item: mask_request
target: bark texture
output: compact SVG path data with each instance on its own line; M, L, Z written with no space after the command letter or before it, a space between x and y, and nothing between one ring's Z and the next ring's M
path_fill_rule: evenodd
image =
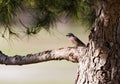
M25 56L15 55L17 56L8 56L1 52L0 53L0 64L11 65L20 65L31 64L35 63L48 61L55 60L66 60L70 61L74 63L78 63L78 59L81 59L86 53L87 49L83 47L76 48L74 47L70 47L68 48L61 48L57 50L50 50L41 52L34 54L29 54Z
M56 50L50 50L34 54L29 54L25 56L21 56L17 55L12 57L6 55L1 52L0 53L0 64L13 65L21 65L35 63L47 61L56 60L67 60L75 63L79 63L77 81L76 79L76 84L120 84L120 41L120 1L118 0L96 0L95 7L94 5L96 12L96 19L91 31L91 33L89 37L89 43L88 47L68 48L63 48Z
M78 70L79 70L78 74L78 78L77 79L76 84L120 84L120 48L120 1L118 0L98 0L95 7L96 11L96 17L97 17L94 24L89 37L89 45L87 54L88 54L87 56L82 59L79 59L79 66Z

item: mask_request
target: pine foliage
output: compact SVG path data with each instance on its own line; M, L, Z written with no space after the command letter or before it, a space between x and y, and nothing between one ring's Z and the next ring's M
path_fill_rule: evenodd
M14 28L13 27L14 22L16 22L16 19L14 18L18 17L18 12L19 13L27 11L29 11L29 12L34 19L31 25L32 26L24 26L27 25L23 23L24 21L20 18L20 22L23 27L25 27L26 34L36 34L42 29L46 29L44 30L50 31L49 29L56 24L56 22L60 21L61 19L61 17L63 17L68 20L72 20L77 21L77 20L84 23L86 25L91 26L95 18L95 12L92 6L94 5L94 0L0 0L0 29L2 28L4 29L3 36L8 30L9 34L11 34L18 35L16 34L20 32L13 32ZM22 12L19 12L20 11Z

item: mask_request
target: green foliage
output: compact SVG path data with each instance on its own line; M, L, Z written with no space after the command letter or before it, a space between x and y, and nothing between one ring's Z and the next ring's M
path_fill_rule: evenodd
M4 27L4 32L2 33L2 37L5 37L5 33L8 32L8 34L13 35L18 35L14 32L13 32L11 27L15 16L17 15L16 12L17 9L21 7L21 4L23 0L0 0L0 23L1 27Z
M11 25L11 24L13 20L16 15L16 9L20 8L21 6L21 4L22 0L1 0L0 3L1 1L0 6L0 21L1 25L6 25L7 26Z
M44 30L51 31L48 29L52 28L53 25L54 27L57 21L61 21L61 17L65 17L65 19L70 20L79 21L84 23L85 25L90 26L91 26L95 18L95 13L92 7L94 3L94 0L0 0L0 22L1 26L4 26L4 28L8 28L8 31L11 31L11 28L13 23L15 19L13 19L17 16L17 12L21 9L23 13L25 10L29 10L33 12L32 13L30 12L33 18L35 19L33 23L30 27L26 27L24 25L26 24L22 23L22 19L21 22L21 23L25 28L26 30L26 34L36 34L42 29L46 29ZM12 32L13 33L16 35L16 33Z
M92 25L96 17L95 12L95 10L93 8L95 2L93 1L95 0L80 0L79 5L79 19L81 23L87 27L89 27L89 29Z

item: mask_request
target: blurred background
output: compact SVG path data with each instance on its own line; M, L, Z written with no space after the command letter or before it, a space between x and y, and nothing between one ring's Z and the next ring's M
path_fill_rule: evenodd
M63 60L65 61L52 61L40 63L27 65L19 66L12 66L0 65L0 84L74 84L77 74L77 64L70 62ZM12 38L10 39L0 38L0 50L6 54L12 56L17 55L15 54L24 55L32 53L36 53L41 52L45 50L49 50L68 47L73 46L66 37L65 35L70 32L71 32L81 39L83 42L87 43L88 41L88 37L89 33L88 29L81 28L80 25L73 24L67 23L58 23L56 29L52 29L50 33L46 32L48 31L42 30L41 31L39 34L31 36L25 36L21 38L17 38L13 40Z

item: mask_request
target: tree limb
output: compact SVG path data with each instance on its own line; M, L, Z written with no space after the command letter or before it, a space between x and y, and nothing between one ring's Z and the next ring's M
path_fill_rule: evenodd
M65 60L70 61L74 63L78 63L80 58L84 56L86 54L87 48L83 47L79 47L77 48L73 47L69 47L67 48L62 48L55 50L49 50L41 52L34 54L28 54L25 56L16 55L11 57L12 56L5 55L4 53L0 52L0 64L11 65L22 65L31 64L35 63L48 61L55 60Z

